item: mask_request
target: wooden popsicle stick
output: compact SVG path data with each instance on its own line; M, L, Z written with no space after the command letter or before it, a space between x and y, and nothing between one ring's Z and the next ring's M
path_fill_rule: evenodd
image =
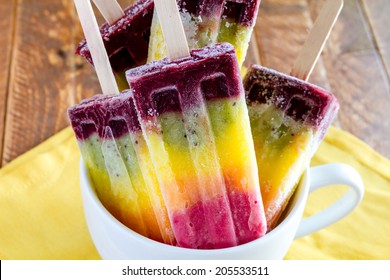
M183 26L180 16L179 11L176 0L155 0L154 2L160 24L163 32L164 38L167 48L168 53L168 57L172 60L176 59L190 56L189 49Z
M92 6L89 0L74 0L76 8L86 39L92 58L94 65L101 87L103 94L119 94L119 91L116 82L109 60L100 32L96 19L93 12Z
M307 39L296 61L295 62L291 71L291 76L293 76L306 81L308 80L321 53L325 44L336 21L342 9L343 5L343 0L328 0L324 5L321 10Z
M111 25L114 23L119 19L125 15L124 11L116 0L93 0L93 1L106 21Z

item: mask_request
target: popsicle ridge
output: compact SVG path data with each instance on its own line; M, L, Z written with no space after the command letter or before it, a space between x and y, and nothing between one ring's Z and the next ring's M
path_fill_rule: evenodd
M106 126L110 126L115 137L119 137L129 132L139 132L141 129L138 119L137 113L134 106L129 98L130 91L123 91L121 95L96 95L90 98L85 99L79 104L70 108L69 107L70 120L76 136L77 140L85 140L94 133L97 132L100 138L104 138L105 133L104 129ZM107 104L110 104L110 110L107 110Z
M212 48L208 47L201 49L196 49L191 51L191 56L176 60L172 62L167 58L158 61L154 61L146 65L129 70L126 74L129 83L134 84L133 93L149 91L150 87L152 92L154 87L160 90L152 95L157 98L150 98L146 95L143 96L139 95L140 102L138 104L141 118L147 118L153 114L157 114L160 112L154 107L163 108L163 111L181 111L178 100L176 103L172 97L173 92L177 92L177 87L185 88L194 83L200 80L200 88L205 93L203 97L207 100L230 97L234 98L238 96L240 92L240 88L235 79L227 79L226 76L234 75L233 71L229 68L229 64L224 62L230 59L235 59L235 52L233 46L229 44L217 44ZM180 98L181 106L185 108L196 103L202 102L202 100L195 100L193 95ZM209 77L206 79L199 77L199 74L195 73L188 74L184 77L182 72L189 72L198 67L202 67ZM137 84L138 77L142 77L142 79L151 79L150 83L145 83L145 88ZM167 78L170 81L181 81L175 86L171 86L167 85ZM158 81L154 79L156 75L161 77ZM213 74L217 68L219 72L217 75ZM208 66L202 66L203 64Z
M103 119L105 119L106 111L104 104L108 101L110 95L104 95L100 94L83 100L81 103L72 107L68 108L68 115L77 140L83 141L87 139L91 136L96 133L99 137L103 137L104 131L100 129L98 124L104 123Z

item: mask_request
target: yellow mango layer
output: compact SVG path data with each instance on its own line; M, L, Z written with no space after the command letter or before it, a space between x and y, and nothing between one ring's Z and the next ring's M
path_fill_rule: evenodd
M257 175L256 162L253 145L244 98L231 98L227 99L207 102L206 108L209 116L207 120L198 121L198 125L206 123L205 130L211 130L212 136L203 131L197 131L196 145L190 145L190 135L186 135L185 125L181 113L172 112L163 114L158 121L163 134L150 130L146 135L151 154L156 158L155 162L160 181L165 187L165 196L169 202L169 210L175 212L188 207L202 200L207 200L227 192L225 185L229 185L230 191L247 191L260 193ZM192 121L186 118L186 122Z
M304 170L309 162L313 137L313 133L312 129L297 122L286 116L273 106L257 105L253 105L249 107L249 112L256 155L257 162L259 167L259 176L262 196L268 228L269 230L275 227L278 220L294 191Z
M122 139L117 142L104 140L106 141L102 145L96 135L91 137L86 141L80 141L79 145L90 176L98 196L102 203L110 213L125 225L135 231L154 240L170 244L174 244L174 239L173 234L157 180L151 168L145 168L145 164L152 164L146 161L149 157L145 144L138 140L137 145L138 152L143 160L138 167L137 157L133 154L124 155L122 150L131 151L128 146L123 147L124 143L131 143L129 139ZM104 146L117 147L111 152ZM114 158L120 156L125 158Z

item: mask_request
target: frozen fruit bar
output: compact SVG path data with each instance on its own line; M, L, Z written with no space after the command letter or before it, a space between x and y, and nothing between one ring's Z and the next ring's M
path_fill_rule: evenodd
M152 239L170 244L175 244L175 242L166 209L158 183L138 120L131 92L127 91L119 95L97 95L69 109L68 114L84 161L98 196L109 212L125 225L139 233Z
M126 70L146 63L147 57L150 32L154 6L153 0L139 0L124 10L125 16L112 25L105 23L100 28L104 44L107 52L120 89L126 89L128 86L124 74ZM85 39L79 43L76 53L86 58L93 65L90 51Z
M245 243L264 235L266 230L266 225L258 180L256 161L244 93L237 60L233 46L226 43L191 51L192 56L172 61L166 59L128 70L126 76L133 93L144 137L147 143L167 207L174 233L179 246L191 248L223 248Z
M339 106L334 95L318 87L298 79L261 66L252 65L244 79L244 84L258 166L261 190L267 222L269 231L273 229L293 192L304 170L325 134L330 124L337 113Z
M260 0L177 0L188 43L190 49L195 49L200 48L220 42L226 42L230 43L235 47L239 64L241 66L245 58L253 28L255 24L260 3ZM159 24L156 12L153 17L149 47L148 61L158 60L167 56L167 53L161 28Z

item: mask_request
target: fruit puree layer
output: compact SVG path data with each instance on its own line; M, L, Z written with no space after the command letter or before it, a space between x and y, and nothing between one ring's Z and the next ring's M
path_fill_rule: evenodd
M247 109L235 51L232 45L226 43L191 51L191 56L173 61L166 59L126 71L126 76L133 92L142 130L147 143L167 207L178 246L194 248L222 248L244 243L259 237L265 233L266 227L257 173L257 168Z
M104 205L114 217L133 230L149 238L169 244L176 244L166 209L158 183L138 120L131 92L128 91L116 96L109 96L97 95L69 109L68 113L81 153L98 196Z
M261 190L268 227L268 231L272 230L276 225L280 216L287 204L304 170L308 165L312 157L338 110L339 106L334 95L316 86L295 78L258 65L251 65L244 80L244 85L257 161L259 168L259 174Z

